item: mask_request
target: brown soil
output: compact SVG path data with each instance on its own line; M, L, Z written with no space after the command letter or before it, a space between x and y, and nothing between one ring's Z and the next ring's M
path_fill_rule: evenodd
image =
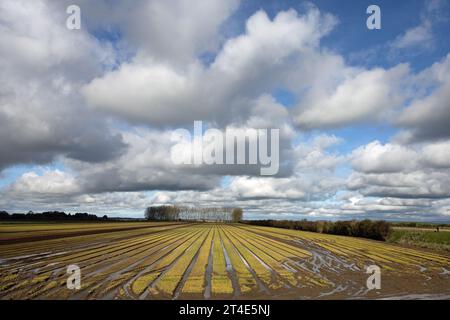
M0 239L0 245L6 245L37 241L58 239L63 238L74 237L88 235L101 234L115 232L120 232L125 231L142 229L158 227L179 225L185 223L180 223L176 224L165 224L150 226L133 226L121 228L101 229L80 231L74 232L70 232L62 234L53 234L36 236L17 238L4 239Z

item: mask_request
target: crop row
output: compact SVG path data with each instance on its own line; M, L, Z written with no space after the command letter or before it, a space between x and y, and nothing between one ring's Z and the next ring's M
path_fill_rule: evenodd
M0 298L98 299L103 298L134 299L185 298L249 298L275 296L295 297L306 292L315 294L335 288L345 279L351 279L345 284L354 286L355 292L362 291L361 275L365 274L364 265L375 263L391 273L401 270L413 275L420 268L439 271L450 264L449 258L438 253L395 246L375 241L291 230L234 224L205 224L149 224L139 228L81 236L76 236L1 246L0 267ZM75 264L81 268L81 289L76 292L66 288L66 267ZM40 227L39 231L51 234L51 228ZM78 230L79 226L68 228Z

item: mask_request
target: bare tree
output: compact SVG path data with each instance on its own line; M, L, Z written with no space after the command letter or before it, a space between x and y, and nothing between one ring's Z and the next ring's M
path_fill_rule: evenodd
M171 221L180 219L183 220L206 221L218 221L225 222L238 221L242 220L242 209L238 208L216 207L192 207L170 206L157 206L145 208L145 218L148 220L171 220Z
M243 212L242 208L234 208L232 211L232 221L234 222L238 222L242 221L243 217Z

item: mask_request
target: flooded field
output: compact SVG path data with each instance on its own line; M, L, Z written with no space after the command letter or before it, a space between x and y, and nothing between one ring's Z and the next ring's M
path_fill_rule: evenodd
M248 225L201 223L137 223L0 224L0 299L263 299L450 299L450 257L448 253L403 247L370 240ZM369 290L366 284L368 276L365 268L370 265L380 266L381 272L381 289ZM81 274L81 289L69 290L66 285L69 275L66 268L70 265L80 266Z

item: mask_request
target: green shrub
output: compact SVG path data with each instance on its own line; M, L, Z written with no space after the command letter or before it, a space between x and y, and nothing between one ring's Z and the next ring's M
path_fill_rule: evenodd
M390 224L382 220L378 221L366 220L359 221L355 220L349 221L338 221L334 222L326 221L314 221L302 220L298 221L284 220L255 220L251 221L246 221L246 223L254 225L265 226L314 232L366 238L377 240L385 240L388 236L390 232Z

